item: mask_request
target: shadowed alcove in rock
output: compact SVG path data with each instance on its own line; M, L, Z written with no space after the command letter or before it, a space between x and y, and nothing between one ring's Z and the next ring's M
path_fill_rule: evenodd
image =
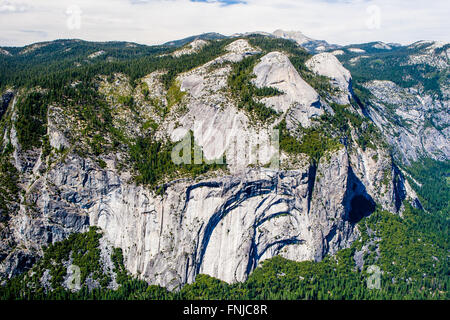
M376 207L375 203L371 199L367 199L364 195L355 195L350 202L351 208L348 215L348 220L353 223L356 223L366 216L367 216L374 212Z
M374 212L376 208L376 204L372 197L368 194L364 185L354 173L351 167L349 169L347 184L346 209L347 212L346 220L352 223L356 223L360 221L364 217L368 216Z

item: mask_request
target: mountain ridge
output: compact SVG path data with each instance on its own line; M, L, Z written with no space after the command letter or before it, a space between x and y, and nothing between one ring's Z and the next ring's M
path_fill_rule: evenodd
M206 40L216 40L228 38L247 37L253 35L257 35L287 39L295 42L300 45L304 44L306 49L310 50L314 53L342 48L349 48L353 46L359 46L375 44L389 45L393 47L406 47L418 44L433 43L445 43L444 41L434 40L418 40L409 44L403 45L399 43L385 43L381 41L374 41L367 43L359 43L343 45L331 44L324 40L316 40L305 35L300 31L285 31L281 29L278 29L273 32L255 31L240 33L235 33L229 36L214 32L208 32L175 40L168 41L162 44L156 44L150 45L142 44L126 41L112 41L102 42L77 39L58 39L32 43L22 46L0 46L1 49L7 51L5 52L0 52L0 54L7 55L8 49L33 47L31 46L49 44L55 42L73 41L78 42L78 41L96 44L115 44L113 43L152 47L158 46L179 47L183 46L197 39ZM325 48L318 50L315 49L321 45Z
M121 43L119 48L81 43L75 48L57 43L60 51L40 46L24 55L47 61L46 55L57 58L43 70L56 70L43 78L39 64L22 73L7 64L1 66L12 73L2 76L2 164L8 193L17 196L2 198L2 236L2 258L0 272L7 278L27 270L43 254L42 247L66 239L71 233L87 231L90 226L100 227L108 246L122 248L124 268L135 276L173 290L194 282L197 275L205 273L231 283L244 281L263 261L278 255L296 261L320 261L353 245L362 234L358 223L375 212L377 206L399 217L410 207L421 207L419 198L403 171L404 159L417 160L412 151L425 146L413 140L397 145L396 134L414 136L414 130L428 130L427 139L445 147L448 100L418 90L413 98L394 85L398 98L385 93L387 80L362 81L347 69L353 59L368 53L343 50L343 56L328 52L312 55L290 40L258 36L203 41L201 46L191 46L192 42L173 47L131 47ZM418 129L402 124L417 97L427 97L423 109L441 110L433 121L444 129L433 131L421 115L417 118L424 123ZM170 160L171 148L181 141L190 141L190 147L201 151L205 159L197 167L191 164L176 166ZM274 153L271 138L273 128L279 131L280 169L271 168ZM419 56L432 55L428 68L441 68L441 47L429 52L426 46ZM232 143L236 136L253 147L250 152L238 153L240 143ZM393 145L410 152L398 160L390 149ZM434 149L423 148L427 156L448 159L448 151L437 157ZM226 167L207 163L223 155L226 160ZM400 116L389 113L389 104L399 104ZM393 50L374 48L373 61L380 59L376 52ZM27 68L33 63L20 58ZM190 46L196 50L179 52ZM222 145L217 137L226 137ZM399 62L409 61L409 54Z

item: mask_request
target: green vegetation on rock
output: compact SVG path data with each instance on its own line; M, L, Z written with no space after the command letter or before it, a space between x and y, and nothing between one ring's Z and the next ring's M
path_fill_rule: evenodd
M449 181L450 175L450 161L436 161L426 157L415 162L410 166L404 169L416 180L408 179L417 192L420 200L425 209L431 212L437 212L444 215L450 213L450 185ZM421 186L417 185L415 181L420 181Z
M275 110L256 100L256 98L260 98L270 96L274 96L282 94L280 91L275 88L263 87L265 88L258 88L250 82L256 76L253 74L253 70L261 55L257 56L248 57L233 65L233 68L228 79L228 84L230 91L235 99L236 99L238 108L246 110L251 115L262 121L267 121L278 114Z
M17 104L17 119L15 125L19 142L24 149L29 149L33 147L40 147L42 137L46 134L47 114L47 109L49 101L49 98L47 94L36 91L32 91L19 100Z
M169 142L164 144L162 141L154 141L152 137L139 137L130 149L130 158L134 166L138 173L136 180L140 183L147 184L154 187L163 182L163 178L169 177L173 178L177 175L194 177L204 173L222 168L226 168L226 160L223 158L223 164L220 164L215 161L207 162L203 159L203 155L200 147L195 142L192 132L187 133L191 138L190 147L190 164L182 163L178 165L172 161L172 151L177 144ZM201 163L195 164L195 152L200 151L201 159Z
M18 184L19 177L19 173L15 166L11 162L12 145L9 143L3 152L0 156L0 222L4 222L8 220L13 210L12 206L19 196L20 188Z
M341 146L338 140L330 137L319 127L303 128L298 128L301 133L301 138L296 138L291 135L286 128L286 123L284 119L277 127L280 131L280 149L286 152L295 154L302 153L308 155L313 164L317 165L319 161L325 154L325 152L341 148Z

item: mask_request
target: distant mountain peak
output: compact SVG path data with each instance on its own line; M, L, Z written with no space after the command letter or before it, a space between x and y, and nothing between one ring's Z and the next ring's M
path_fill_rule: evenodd
M299 45L301 45L307 42L314 41L316 40L306 36L300 31L285 31L280 29L276 29L272 34L277 37L288 39L296 41Z
M272 34L274 36L280 38L291 40L295 42L309 51L313 53L316 53L330 50L334 50L340 48L341 46L333 44L329 44L326 40L319 40L313 39L307 36L300 31L285 31L280 29L276 29Z
M227 37L223 35L215 32L208 32L210 33L205 33L188 37L186 38L181 39L167 42L162 45L164 45L174 47L180 47L185 45L195 40L213 40L226 38Z

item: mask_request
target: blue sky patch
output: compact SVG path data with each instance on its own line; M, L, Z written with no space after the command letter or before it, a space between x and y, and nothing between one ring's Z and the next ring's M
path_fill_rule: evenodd
M191 0L191 2L199 2L216 3L216 2L220 3L225 6L236 4L246 4L246 1L240 0Z

